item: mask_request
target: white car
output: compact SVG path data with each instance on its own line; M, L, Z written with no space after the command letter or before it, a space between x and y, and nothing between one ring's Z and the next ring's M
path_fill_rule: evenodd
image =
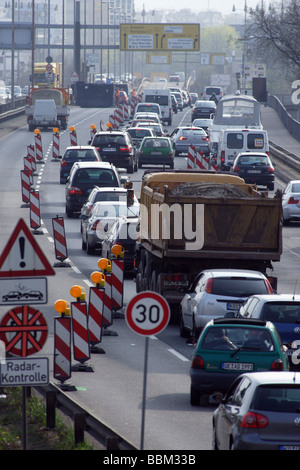
M295 220L300 221L300 180L293 180L288 183L283 192L282 197L282 221L283 225L289 225L291 220Z
M218 317L233 316L250 296L256 294L273 294L273 290L270 283L265 275L258 271L233 269L208 269L199 273L188 290L185 294L181 302L180 323L180 336L185 337L190 334L196 338L208 321Z

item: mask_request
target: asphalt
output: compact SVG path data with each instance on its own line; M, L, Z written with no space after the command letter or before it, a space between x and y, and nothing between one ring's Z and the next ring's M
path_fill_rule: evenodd
M261 105L261 117L263 128L268 131L269 141L275 144L300 157L300 142L291 135L286 128L280 118L277 112L273 108L266 106Z

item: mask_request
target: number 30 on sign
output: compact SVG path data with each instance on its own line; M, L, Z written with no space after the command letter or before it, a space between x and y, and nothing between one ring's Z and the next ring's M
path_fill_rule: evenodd
M170 317L170 309L168 304L162 296L152 291L145 291L136 295L128 304L126 311L126 320L128 325L134 332L144 336L151 336L159 333L168 325Z

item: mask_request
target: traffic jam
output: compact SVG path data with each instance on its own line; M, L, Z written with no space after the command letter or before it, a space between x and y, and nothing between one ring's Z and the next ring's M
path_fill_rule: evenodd
M289 181L282 194L275 190L274 166L270 155L268 137L260 121L259 104L253 97L237 94L224 96L221 87L207 86L200 97L168 82L168 87L156 88L152 85L127 96L123 90L115 96L117 105L106 123L101 120L99 130L92 124L84 146L79 144L75 126L69 126L70 144L62 152L59 127L53 127L52 158L59 165L58 182L64 189L64 215L52 218L57 266L67 265L70 260L64 224L78 218L82 252L89 259L98 259L88 299L82 287L74 285L70 292L74 302L57 300L54 341L54 377L66 390L73 371L71 355L77 363L77 370L89 370L91 353L101 351L103 337L114 324L114 317L123 312L129 328L147 338L168 329L168 325L176 325L178 335L192 349L189 398L192 409L197 410L209 403L213 405L212 424L213 449L288 449L300 449L299 425L300 387L298 351L300 296L277 291L277 279L272 274L274 263L280 261L282 252L282 225L289 225L300 217L297 207L300 197L300 181ZM28 121L35 145L29 145L21 174L22 202L30 208L30 228L36 236L42 225L38 192L33 189L33 175L38 164L44 161L42 133ZM0 260L0 271L8 269L9 254L22 239L33 246L24 263L31 274L35 262L42 264L41 274L52 275L54 271L32 240L32 235L22 224L17 226ZM20 290L2 284L1 304L43 303L47 303L47 288L41 280L39 286L25 279L19 280ZM0 325L0 338L13 349L7 317ZM136 292L129 302L125 302L126 278L134 281ZM168 129L175 117L186 111L192 123L177 123ZM42 320L38 331L43 345L45 341ZM15 315L24 315L24 309L18 306ZM32 370L38 365L28 365Z

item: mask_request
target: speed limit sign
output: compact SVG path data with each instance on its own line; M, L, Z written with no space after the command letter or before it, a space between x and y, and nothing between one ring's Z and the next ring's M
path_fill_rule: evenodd
M138 294L128 303L126 311L126 320L129 327L135 332L144 336L151 336L159 333L168 325L170 317L170 309L168 304L164 298L161 295L151 291L145 291Z

